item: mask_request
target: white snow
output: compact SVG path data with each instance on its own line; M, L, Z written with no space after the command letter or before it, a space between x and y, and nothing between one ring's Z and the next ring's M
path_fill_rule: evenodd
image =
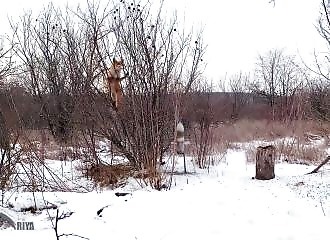
M57 210L44 210L36 214L18 212L14 212L35 199L39 207L48 202L59 206L60 213L73 212L71 216L59 221L58 229L60 233L75 234L94 240L117 239L148 240L199 239L280 240L325 240L330 239L330 234L327 229L330 225L330 166L326 165L318 174L304 175L312 170L314 166L283 163L278 163L275 170L276 178L268 181L260 181L252 179L255 174L255 165L246 162L246 152L238 150L228 150L224 160L217 166L202 170L192 165L191 158L187 159L189 174L175 174L172 188L168 191L157 191L147 187L139 188L134 179L123 188L112 190L94 191L86 193L68 192L54 192L36 193L33 199L32 193L18 193L8 197L10 202L14 207L10 214L16 214L21 221L33 221L35 230L31 231L18 231L11 229L0 230L0 239L31 239L36 240L43 239L56 239L52 226L52 220ZM182 158L177 158L177 170L182 171ZM127 192L131 194L121 197L116 197L115 192ZM73 235L59 239L79 239ZM103 211L98 216L97 211L104 207ZM52 165L57 164L53 160Z

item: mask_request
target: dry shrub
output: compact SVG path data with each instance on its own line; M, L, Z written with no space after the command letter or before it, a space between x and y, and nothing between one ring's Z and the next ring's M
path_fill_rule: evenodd
M247 142L257 140L266 140L271 141L280 138L295 136L295 137L304 138L306 132L312 133L319 136L326 137L330 132L330 124L316 121L293 121L289 123L286 123L278 121L254 120L243 119L232 123L231 122L218 124L218 126L213 128L215 138L223 143L227 143L227 145L234 142Z
M267 137L269 136L266 134L265 129L268 125L267 121L257 120L254 121L250 120L241 120L233 123L230 122L226 123L220 123L217 127L213 129L216 140L221 142L228 146L233 143L240 142L246 142Z
M136 171L132 166L128 164L124 164L108 165L100 163L101 164L93 164L89 167L85 173L86 173L86 177L89 178L95 182L99 184L100 187L104 187L109 186L113 188L118 187L124 185L128 177L132 176L135 171Z
M34 149L38 155L39 156L43 155L42 157L45 159L57 159L60 148L59 144L56 143L53 137L48 131L36 130L30 130L26 129L21 135L19 139L19 144L26 149L22 149L26 152L29 150Z
M292 163L293 163L316 164L322 161L326 157L326 153L323 145L307 145L303 142L299 142L299 138L295 138L290 141L289 141L285 139L277 143L276 145L278 152L278 157L282 160Z
M168 180L166 174L152 167L153 168L148 168L144 170L139 170L134 172L133 176L138 179L142 180L146 186L147 185L152 186L154 189L159 190L169 187L168 186L165 182L168 182L165 180Z
M326 154L325 148L323 146L307 145L302 142L298 141L298 138L287 139L285 138L279 141L259 142L261 143L256 142L249 144L244 145L244 150L245 148L247 158L247 162L255 162L257 144L258 145L264 145L267 143L275 145L277 153L276 161L285 161L291 163L315 164L319 163L325 158Z
M199 126L194 126L187 135L187 139L189 144L185 145L185 152L186 156L193 156L193 161L197 164L199 168L206 168L210 166L215 165L220 162L229 147L229 143L226 139L225 140L221 134L217 134L219 130L219 126L212 124L202 131L200 130Z
M250 147L252 146L249 147L245 150L246 154L246 161L250 163L256 162L255 161L257 151L257 147Z
M329 137L330 127L329 123L314 121L292 121L288 123L277 121L255 120L240 120L233 123L222 123L212 129L215 143L213 147L215 152L225 152L227 148L236 149L245 149L248 162L254 162L256 153L256 145L261 145L266 143L273 144L276 146L278 153L278 158L285 159L290 162L296 162L315 163L324 159L326 146L329 142ZM314 135L324 140L324 144L316 146L312 141L313 145L306 137L306 132L308 136Z
M288 125L289 134L292 136L298 137L301 141L305 139L306 137L306 133L309 134L320 136L320 137L325 138L329 136L330 132L330 124L329 122L325 122L313 120L306 121L301 120L299 121L295 121Z
M19 142L24 149L22 149L26 152L33 150L41 159L62 160L73 159L75 160L81 158L81 154L78 148L86 148L86 146L82 144L81 137L75 136L72 141L68 141L66 144L62 144L58 143L50 133L46 130L24 130L19 139Z
M101 187L105 187L116 188L125 185L129 177L133 177L137 179L141 186L143 185L148 185L160 191L162 188L166 188L166 185L164 184L166 176L159 171L157 171L153 168L150 168L142 170L138 169L130 164L126 163L110 165L101 163L97 164L91 164L84 172L86 177L90 179L96 183ZM82 168L78 170L83 170Z

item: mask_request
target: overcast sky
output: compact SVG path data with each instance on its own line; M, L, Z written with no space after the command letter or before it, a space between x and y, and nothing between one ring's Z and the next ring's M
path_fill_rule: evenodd
M268 4L269 0L177 0L165 0L168 10L177 9L178 16L184 16L188 25L193 25L196 30L202 26L204 29L204 40L208 46L205 61L208 63L205 74L207 77L216 81L224 76L233 74L241 70L245 72L253 71L258 54L263 54L269 50L274 49L284 49L286 53L291 54L301 55L304 60L310 62L312 58L311 56L314 50L321 51L324 49L324 43L322 39L318 34L315 28L320 9L320 0L276 0L276 5ZM37 13L50 1L46 0L10 0L3 1L0 10L0 34L4 35L7 30L7 16L18 18L24 11L29 10ZM85 0L55 0L55 5L64 5L67 3L72 6L76 6L79 3L85 3ZM157 1L149 0L156 3Z

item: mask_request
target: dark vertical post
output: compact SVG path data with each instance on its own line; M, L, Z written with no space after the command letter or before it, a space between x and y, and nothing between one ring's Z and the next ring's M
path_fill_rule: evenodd
M255 178L259 180L267 180L275 178L274 168L275 164L275 148L273 145L269 145L264 147L260 146L257 148L256 161L256 176Z

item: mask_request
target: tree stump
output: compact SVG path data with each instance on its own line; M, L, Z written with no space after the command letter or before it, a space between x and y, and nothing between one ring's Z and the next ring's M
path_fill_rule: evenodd
M259 180L269 180L275 178L274 168L275 164L275 148L273 145L269 145L264 147L260 146L257 148L256 159L256 174L255 178Z

